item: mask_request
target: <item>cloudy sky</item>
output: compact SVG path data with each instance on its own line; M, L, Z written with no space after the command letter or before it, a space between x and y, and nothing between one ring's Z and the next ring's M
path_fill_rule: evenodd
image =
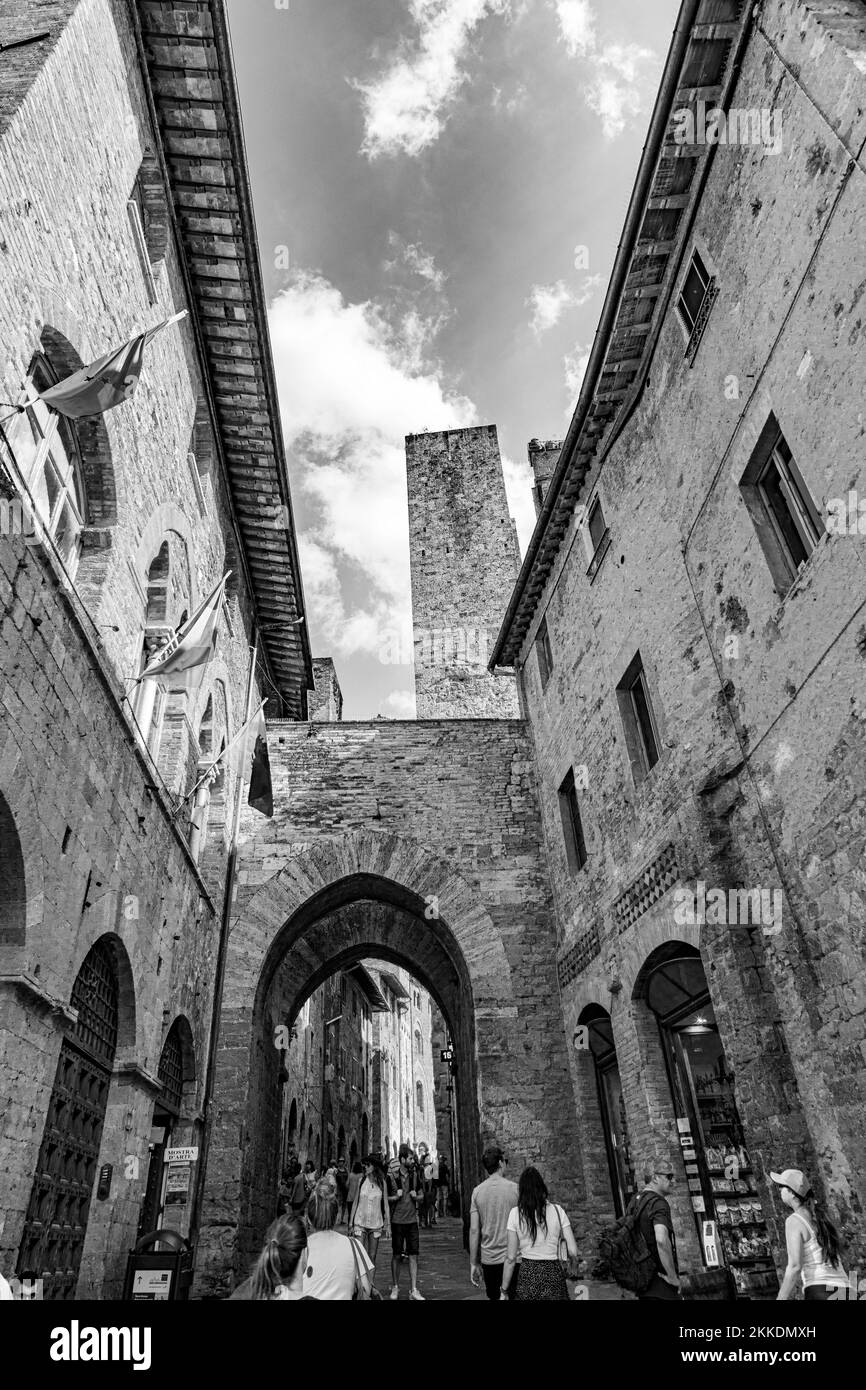
M497 423L512 513L524 548L533 524L526 450L528 439L564 436L598 318L679 0L228 0L239 83L314 654L334 656L345 697L344 718L413 716L412 668L391 661L411 623L404 448L405 434L477 423Z

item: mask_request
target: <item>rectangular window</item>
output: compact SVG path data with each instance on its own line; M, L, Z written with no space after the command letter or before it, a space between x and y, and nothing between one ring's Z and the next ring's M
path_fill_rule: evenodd
M539 626L536 638L536 648L542 689L546 687L552 671L553 665L552 650L546 620L543 618Z
M698 251L694 250L691 262L678 301L678 311L690 335L693 333L710 283L710 276Z
M147 291L148 299L151 304L157 303L157 291L148 249L145 229L147 216L142 189L139 181L137 180L127 204L128 215L136 251L139 259Z
M790 449L775 419L771 414L740 484L741 490L778 591L783 597L816 547L824 528L815 504L798 470Z
M659 757L657 732L645 672L638 652L617 688L617 694L624 726L629 753L636 782L640 782L658 761Z
M587 863L587 854L581 818L578 804L573 770L571 768L559 789L559 801L569 870L573 874L579 872Z
M588 521L589 530L593 553L597 551L605 535L607 529L605 523L601 500L596 498L590 510Z

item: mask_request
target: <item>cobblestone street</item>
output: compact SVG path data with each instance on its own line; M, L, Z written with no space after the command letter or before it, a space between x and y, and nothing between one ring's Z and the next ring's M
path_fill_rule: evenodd
M458 1218L447 1217L440 1220L434 1228L420 1230L421 1250L419 1258L419 1287L426 1301L487 1301L484 1288L476 1289L470 1283L468 1255L464 1249L462 1223ZM585 1281L581 1287L588 1291L580 1297L595 1301L616 1301L632 1297L613 1284L599 1281ZM390 1289L390 1241L382 1241L377 1262L376 1287L387 1300ZM400 1284L400 1301L409 1301L408 1264L404 1261L401 1267Z

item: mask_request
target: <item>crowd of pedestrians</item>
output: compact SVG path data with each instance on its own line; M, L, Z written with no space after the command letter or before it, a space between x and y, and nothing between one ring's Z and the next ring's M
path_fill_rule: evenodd
M378 1154L367 1155L349 1171L345 1159L336 1159L319 1177L312 1162L291 1164L280 1186L279 1211L248 1279L230 1296L234 1299L281 1300L377 1299L384 1296L375 1286L378 1251L383 1237L391 1242L389 1299L399 1299L402 1263L407 1262L410 1301L426 1301L419 1285L420 1227L434 1227L446 1211L450 1187L449 1165L420 1143L417 1151L405 1142L390 1162ZM516 1183L508 1175L508 1160L502 1149L492 1144L482 1154L485 1177L470 1193L469 1281L492 1301L569 1301L569 1282L580 1279L587 1265L579 1254L569 1215L536 1166L524 1166ZM644 1184L620 1219L603 1233L599 1250L607 1275L642 1301L675 1301L684 1297L670 1197L675 1183L675 1164L657 1158L644 1167ZM806 1301L849 1297L851 1284L844 1268L839 1233L802 1170L788 1169L769 1174L788 1213L785 1225L787 1264L777 1298L787 1300L801 1290ZM346 1235L336 1228L346 1221Z

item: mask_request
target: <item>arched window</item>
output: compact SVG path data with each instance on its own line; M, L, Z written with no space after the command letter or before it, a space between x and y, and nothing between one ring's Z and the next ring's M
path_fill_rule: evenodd
M169 543L165 540L148 568L147 577L145 627L140 658L139 673L145 669L164 644L167 637L167 621L170 561ZM165 687L159 681L147 679L138 686L135 704L135 716L141 735L153 757L157 759L166 697Z
M414 1042L416 1055L420 1055L422 1048L422 1040L420 1028L416 1027L414 1034Z
M421 1080L418 1080L416 1084L416 1096L417 1108L420 1114L424 1115L424 1095L423 1084Z
M36 507L41 521L52 539L70 576L74 576L81 552L81 533L87 522L87 508L81 454L75 428L71 422L48 407L37 393L56 384L62 378L44 355L39 354L32 360L24 389L26 409L14 417L7 432L14 457Z
M26 902L26 892L24 862L21 844L14 818L5 799L0 794L0 945L16 946L25 944Z
M150 303L156 303L157 293L154 272L166 255L168 231L168 213L160 169L155 157L147 151L138 172L128 200L128 212L134 243L140 262Z

